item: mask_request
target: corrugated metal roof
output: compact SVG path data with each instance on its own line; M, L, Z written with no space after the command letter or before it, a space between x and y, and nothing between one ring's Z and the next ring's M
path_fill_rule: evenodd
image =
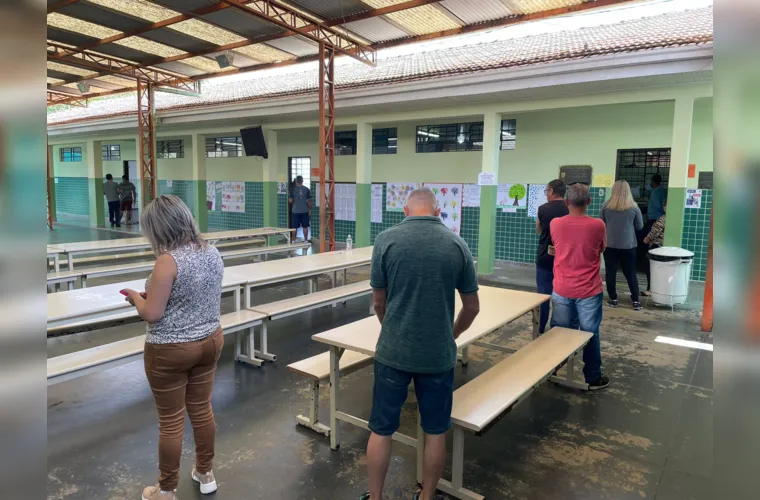
M582 4L587 0L504 0L510 10L511 10L516 14L525 14L545 11Z
M380 17L352 22L343 25L346 29L367 39L374 43L398 39L408 37L409 33L397 27Z
M466 24L474 24L501 18L506 17L513 14L513 13L502 0L443 0L440 5L451 12Z
M311 12L324 19L335 19L351 15L368 10L367 6L358 1L348 0L291 0L289 4L299 7L307 11Z
M386 14L385 17L401 28L414 35L418 35L457 28L462 25L435 5L426 5L403 11ZM366 3L374 8L380 8L401 3L405 0L362 0Z
M337 74L337 90L389 85L452 75L539 64L611 54L642 51L658 48L709 43L713 38L713 8L704 8L659 15L620 23L559 31L537 35L504 39L472 45L465 45L380 59L376 67L370 67L357 62L342 64ZM209 106L240 101L251 101L314 93L318 87L318 70L312 70L299 73L284 74L216 83L212 80L205 84L200 99L162 93L156 97L156 109L163 110ZM136 112L136 99L132 95L91 102L89 108L71 108L50 113L47 120L50 124L99 119L105 117Z
M289 37L268 42L269 45L283 51L299 57L318 53L319 49L316 43L307 40L301 37Z

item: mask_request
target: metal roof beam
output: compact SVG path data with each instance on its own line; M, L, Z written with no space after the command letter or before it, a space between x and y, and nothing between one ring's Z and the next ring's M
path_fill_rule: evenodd
M315 42L327 44L337 52L373 66L376 64L376 53L375 49L329 27L312 18L274 0L255 0L251 2L247 0L219 0L241 11L279 26L294 35L298 34ZM312 25L316 26L314 30L304 29Z
M87 107L88 103L87 97L49 89L47 92L47 105L63 104L67 104L72 106Z
M67 53L68 47L52 42L47 42L47 58L72 65L89 69L106 74L117 74L152 83L158 86L170 87L191 92L199 92L199 82L195 80L157 69L144 67L107 56L85 52L74 54ZM91 75L85 78L76 77L76 81L93 78Z
M57 11L65 7L73 4L78 2L80 0L60 0L56 2L48 5L47 12L49 14Z

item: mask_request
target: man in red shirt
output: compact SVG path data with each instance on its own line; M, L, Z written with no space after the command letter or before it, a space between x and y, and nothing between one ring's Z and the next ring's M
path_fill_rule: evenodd
M566 202L569 210L569 215L551 220L550 230L555 252L551 326L574 328L593 333L593 337L585 347L583 356L584 366L583 373L590 390L596 390L609 386L609 379L602 374L599 329L602 320L603 304L603 283L601 275L601 257L606 247L606 227L603 221L586 215L586 209L591 202L588 186L579 183L568 186Z

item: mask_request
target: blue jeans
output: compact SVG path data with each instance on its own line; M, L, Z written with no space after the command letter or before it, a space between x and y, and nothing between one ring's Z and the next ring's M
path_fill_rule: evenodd
M412 373L398 370L375 360L374 371L373 403L369 423L369 430L380 436L390 436L399 429L402 406L407 398L409 385L413 380L423 431L430 436L444 434L451 426L451 416L453 396L454 368L440 373L428 374Z
M593 336L585 347L583 355L584 366L583 371L586 383L596 382L602 374L601 367L600 334L599 330L603 313L603 293L588 298L578 299L570 299L553 292L552 297L552 308L551 327L555 326L576 329L593 333Z
M536 275L537 293L551 295L553 292L553 270L540 267L536 267ZM550 305L548 301L541 304L540 308L539 323L539 334L543 334L545 331L546 325L549 319Z

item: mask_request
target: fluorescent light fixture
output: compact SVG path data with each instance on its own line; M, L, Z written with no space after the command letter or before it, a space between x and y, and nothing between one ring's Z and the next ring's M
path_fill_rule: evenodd
M695 341L691 341L683 339L674 338L670 337L659 336L654 340L657 342L673 345L690 348L707 350L713 352L713 346L714 345Z
M78 90L83 93L86 93L90 91L90 85L84 82L78 82L77 85Z
M440 136L439 134L431 133L423 131L417 130L418 135L421 135L435 138L439 138Z
M222 53L218 53L215 58L221 70L222 69L226 68L232 65L234 60L234 53L230 51L226 51Z
M459 144L463 144L465 141L465 135L460 133L457 137L457 141Z

